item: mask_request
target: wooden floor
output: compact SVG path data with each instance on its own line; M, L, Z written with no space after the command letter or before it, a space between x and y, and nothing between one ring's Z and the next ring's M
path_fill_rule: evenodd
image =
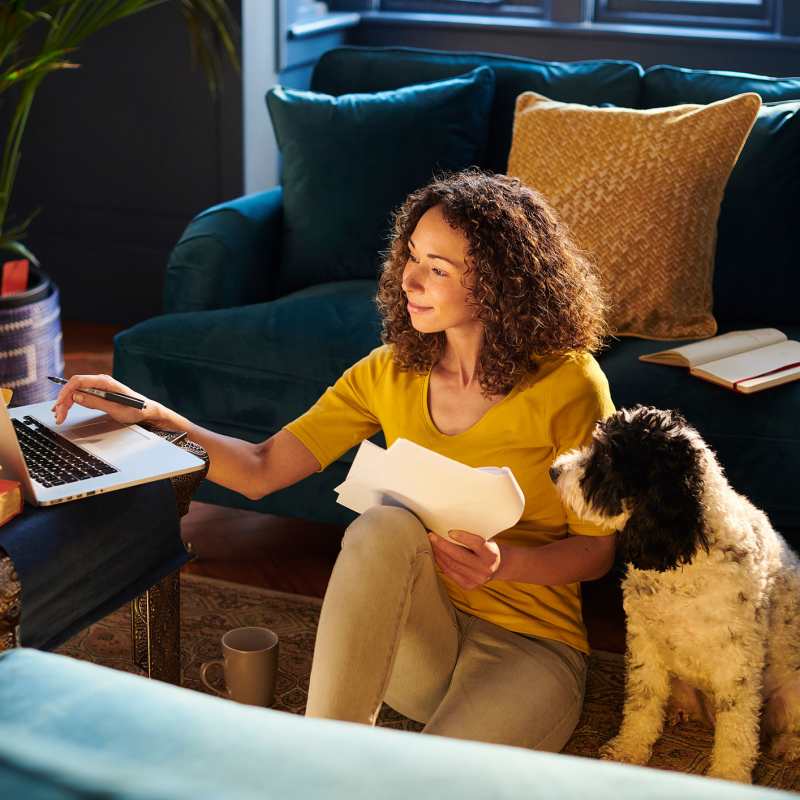
M182 537L197 558L183 569L188 572L254 586L317 597L323 597L339 548L343 531L341 527L194 502L182 522ZM624 652L624 621L618 575L612 573L601 580L582 584L584 615L592 647L617 652ZM111 373L113 360L113 335L117 330L113 326L64 322L65 375Z

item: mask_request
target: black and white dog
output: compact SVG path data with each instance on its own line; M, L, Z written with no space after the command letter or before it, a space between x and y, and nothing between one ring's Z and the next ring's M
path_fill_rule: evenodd
M763 513L731 488L712 450L678 412L640 406L621 410L596 426L591 445L559 456L550 473L563 502L581 517L618 532L618 549L628 566L622 589L627 620L625 703L620 733L601 748L603 758L645 765L662 731L671 694L674 722L708 709L716 728L709 775L749 782L762 736L771 738L770 755L788 760L800 759L800 562Z

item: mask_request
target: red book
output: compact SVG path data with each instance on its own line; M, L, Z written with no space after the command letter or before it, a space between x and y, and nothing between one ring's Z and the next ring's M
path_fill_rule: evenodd
M800 379L800 342L789 340L786 334L776 329L766 328L731 332L668 350L639 356L639 360L674 366L688 366L690 374L740 393L749 394Z

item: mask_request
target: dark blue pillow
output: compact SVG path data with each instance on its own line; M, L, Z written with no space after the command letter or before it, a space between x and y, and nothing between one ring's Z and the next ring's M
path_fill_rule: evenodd
M392 211L413 191L428 183L435 172L461 169L481 162L485 151L495 84L493 69L483 66L463 75L446 80L367 94L328 95L275 87L267 93L266 100L283 161L283 247L279 284L281 294L327 281L377 277L381 261L380 252L388 246Z
M744 92L758 92L764 102L753 128L728 181L720 210L714 279L714 313L719 321L775 325L800 321L796 297L800 294L800 264L796 252L797 228L795 218L800 207L800 78L778 78L730 72L658 66L647 69L644 79L643 106L653 108L682 103L709 103Z
M484 65L490 67L495 73L496 84L484 166L498 173L506 173L512 138L516 99L523 91L534 91L554 100L591 105L605 102L624 107L637 107L640 96L643 68L635 62L615 60L576 61L572 62L546 61L493 53L448 51L414 47L397 47L344 45L326 51L315 65L311 79L312 90L336 96L351 92L375 92L450 78Z

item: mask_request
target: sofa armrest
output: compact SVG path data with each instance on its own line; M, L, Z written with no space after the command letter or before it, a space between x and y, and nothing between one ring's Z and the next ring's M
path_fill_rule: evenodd
M282 213L282 186L259 193L245 196L209 208L197 215L189 224L169 257L164 290L164 312L169 313L233 307L272 299L276 294L277 278L279 267Z
M635 800L642 798L685 798L693 800L792 800L796 794L702 776L543 751L372 727L365 724L307 717L271 709L248 706L64 656L20 648L0 654L0 787L7 798L86 798L113 797L119 800L195 800L199 798L222 798L226 800L383 798L387 800L482 800L488 798Z

